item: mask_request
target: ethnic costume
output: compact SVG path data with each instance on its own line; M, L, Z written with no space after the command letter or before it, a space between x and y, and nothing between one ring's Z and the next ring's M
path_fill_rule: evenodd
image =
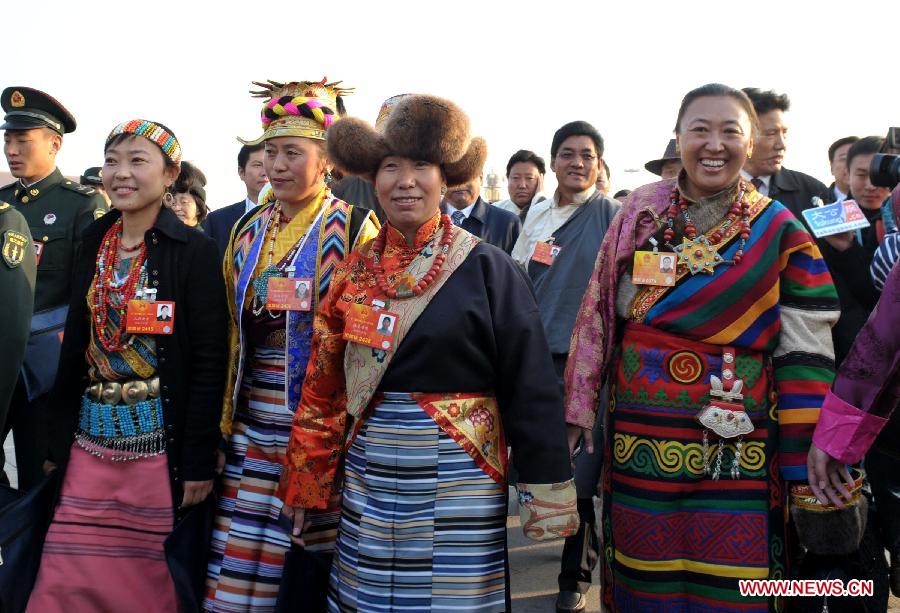
M622 611L681 610L747 611L781 607L782 602L740 596L739 579L789 579L786 559L787 481L805 480L807 451L822 401L834 374L830 327L837 318L836 293L815 242L782 204L765 198L742 183L698 203L678 202L673 195L674 179L637 189L608 232L576 323L567 373L567 422L584 427L593 426L597 391L607 378L611 384L603 476L603 602L605 609ZM674 287L633 285L630 270L636 249L648 249L651 236L661 245L677 232L685 235ZM665 233L658 230L666 210L671 221ZM691 211L672 223L678 208Z
M281 205L276 201L267 202L247 215L235 226L224 264L231 320L230 331L231 360L224 404L222 430L227 436L226 458L207 574L207 593L204 608L211 611L273 611L276 604L285 556L291 545L288 535L278 523L282 503L275 495L312 343L312 319L328 292L334 270L356 244L375 235L379 226L369 211L350 206L323 188L312 202L281 228ZM308 311L268 309L265 303L271 277L311 279L311 305ZM340 503L337 497L319 514L310 518L313 523L307 542L306 552L332 552ZM324 84L310 84L318 95L329 97L320 90ZM306 127L294 135L307 135ZM332 93L328 109L335 106ZM309 122L305 117L285 116ZM289 83L283 89L301 86ZM314 106L316 98L306 100ZM280 123L270 122L277 130Z
M282 476L280 494L287 505L307 509L323 508L340 485L341 449L347 431L342 512L328 599L329 611L506 611L509 607L505 553L507 443L511 446L520 478L519 492L525 533L535 539L564 537L578 529L575 500L557 388L544 384L554 373L535 302L523 275L508 257L437 213L418 228L413 246L390 224L376 238L358 249L336 271L330 292L315 318L314 347L288 451L288 467ZM466 182L483 161L483 143L468 137L468 122L453 103L428 96L410 96L393 109L383 133L384 148L402 157L441 165L447 181ZM359 120L344 130L338 125L329 136L329 156L341 167L372 175L381 161L364 140L382 138ZM393 334L379 324L383 341L345 340L370 315L372 323L394 317ZM444 123L455 123L458 139L443 138L450 130ZM449 153L429 149L454 143ZM356 143L347 156L342 146ZM424 141L411 135L430 135Z
M218 259L214 242L181 223L172 211L158 204L158 215L140 243L131 249L120 243L127 220L116 210L98 219L83 232L83 249L73 265L73 300L70 305L53 399L50 457L59 467L63 485L44 546L39 574L29 602L29 611L174 611L188 606L197 596L184 587L196 582L184 565L172 576L169 563L184 561L170 551L168 539L189 508L182 508L184 483L212 483L225 368L225 328L224 281L214 272ZM159 146L169 165L180 164L181 150L173 134L161 124L137 119L117 126L106 139L108 149L119 135L147 138ZM178 548L197 550L202 533L177 541ZM171 314L163 321L153 300L168 306Z
M132 278L142 287L147 281L146 261L138 255L117 263L107 301L97 300L100 289L95 282L87 296L92 322L104 316L103 338L92 325L87 357L92 384L82 399L78 432L70 454L69 469L44 547L39 578L29 605L29 611L68 610L73 606L112 611L144 601L161 612L177 608L175 592L163 554L163 541L172 529L174 516L166 466L162 404L160 399L155 338L148 335L124 335L125 343L110 345L107 341L125 327L119 309L128 298L124 290ZM121 383L134 380L146 382L139 402L122 394ZM76 587L71 580L73 576L80 578Z

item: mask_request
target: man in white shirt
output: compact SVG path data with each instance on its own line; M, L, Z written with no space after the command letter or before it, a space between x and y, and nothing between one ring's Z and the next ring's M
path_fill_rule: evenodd
M523 149L516 152L509 160L506 171L508 191L511 198L493 203L493 206L506 210L515 214L524 222L532 205L546 199L542 192L545 169L545 161L532 151Z
M597 146L589 135L578 134L569 137L557 145L558 150L551 149L551 169L557 174L558 186L553 197L532 205L521 232L511 254L513 258L523 269L527 268L537 242L546 240L574 214L580 205L589 200L596 192L596 184L602 158L597 155Z
M238 172L240 179L244 182L247 192L245 199L231 205L216 210L210 213L203 225L205 232L216 241L221 255L224 256L233 226L244 215L258 206L260 192L268 181L263 165L264 149L263 142L256 145L245 145L241 147L238 156Z

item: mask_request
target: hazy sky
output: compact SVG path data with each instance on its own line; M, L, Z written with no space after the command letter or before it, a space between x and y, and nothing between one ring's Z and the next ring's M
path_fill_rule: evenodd
M846 135L885 134L889 125L900 125L900 42L896 35L900 6L898 1L807 2L615 1L467 1L297 2L93 1L48 0L5 4L1 86L25 85L43 89L64 103L78 119L78 130L67 137L58 163L65 174L77 175L88 166L101 164L104 137L117 122L138 117L159 120L175 130L187 158L207 173L209 202L213 209L244 197L236 172L237 136L257 137L261 103L248 95L251 80L342 80L357 91L345 100L350 113L373 121L383 99L402 92L431 93L451 98L470 114L475 132L486 137L490 149L486 171L504 172L507 158L518 148L531 148L547 159L553 131L575 118L592 122L604 137L614 190L636 187L655 178L643 170L643 162L660 156L671 133L680 99L691 88L714 80L737 87L754 86L789 93L792 104L786 165L830 183L826 149L833 140ZM893 47L887 42L890 27L895 29ZM641 168L641 173L625 173L625 168Z

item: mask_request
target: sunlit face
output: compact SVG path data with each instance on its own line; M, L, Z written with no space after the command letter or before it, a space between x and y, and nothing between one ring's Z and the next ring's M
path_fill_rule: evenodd
M510 198L519 208L523 208L531 203L535 195L540 188L541 176L536 165L530 162L517 162L510 169L508 180L508 190Z
M51 173L55 167L55 158L61 146L62 136L46 128L36 128L27 130L5 130L4 135L4 151L11 174L16 178L20 178L29 183L39 180Z
M729 96L706 96L695 99L688 105L681 120L677 137L683 165L687 175L689 195L696 198L715 194L736 182L747 156L753 149L751 121L747 113L737 101Z
M319 193L324 186L324 177L328 164L323 148L323 142L301 137L285 136L270 139L265 142L264 168L276 198L285 203L304 203Z
M603 194L609 194L611 187L610 178L605 168L602 163L602 159L601 158L596 184L597 189Z
M467 183L448 187L445 199L451 205L457 209L464 209L474 204L480 196L483 180L480 174Z
M852 158L849 168L849 186L852 197L862 208L873 210L878 209L890 194L890 190L883 187L874 186L870 181L869 168L874 154L860 154Z
M661 170L661 178L664 180L674 178L676 178L682 169L682 163L680 159L678 160L668 160L664 161Z
M248 195L257 198L259 193L268 181L264 164L265 150L261 149L250 154L247 162L244 168L239 168L239 175L246 187Z
M106 189L113 207L123 212L137 212L150 207L158 207L162 201L165 191L177 177L179 170L177 166L167 165L163 154L158 146L145 138L138 136L131 136L117 142L106 149L102 177L103 185Z
M187 225L192 227L198 225L198 206L194 196L189 193L181 192L175 194L169 206L180 220Z
M849 189L849 169L847 165L847 154L853 143L847 143L837 148L834 153L834 158L831 163L831 172L835 180L836 186L845 194Z
M746 162L745 167L748 173L754 176L764 176L771 175L779 171L782 167L785 153L788 128L785 124L783 111L776 109L759 116L759 133L756 139L752 158Z
M443 180L440 167L432 163L396 156L388 156L381 163L375 177L375 189L378 200L392 226L405 233L416 231L439 210Z
M566 192L571 193L583 192L596 184L599 171L600 160L593 140L585 135L575 135L569 137L562 142L557 152L556 157L551 160L551 168L555 173L559 187Z

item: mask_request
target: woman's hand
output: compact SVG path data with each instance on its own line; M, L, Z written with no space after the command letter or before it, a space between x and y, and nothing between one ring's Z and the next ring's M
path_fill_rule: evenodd
M289 537L292 542L302 547L305 547L305 543L302 538L302 534L309 526L311 522L306 521L305 509L298 507L293 507L285 505L282 508L281 512L287 524L290 528Z
M582 441L584 451L589 454L593 454L594 451L593 442L592 430L567 423L566 428L571 461L574 470L575 450L578 445L579 441Z
M195 505L205 500L212 490L213 484L212 480L204 481L184 481L183 496L181 508L184 508Z
M810 488L821 504L831 503L841 509L845 506L838 493L848 502L851 497L849 490L853 485L853 480L844 464L813 444L810 449L807 460L808 478Z

